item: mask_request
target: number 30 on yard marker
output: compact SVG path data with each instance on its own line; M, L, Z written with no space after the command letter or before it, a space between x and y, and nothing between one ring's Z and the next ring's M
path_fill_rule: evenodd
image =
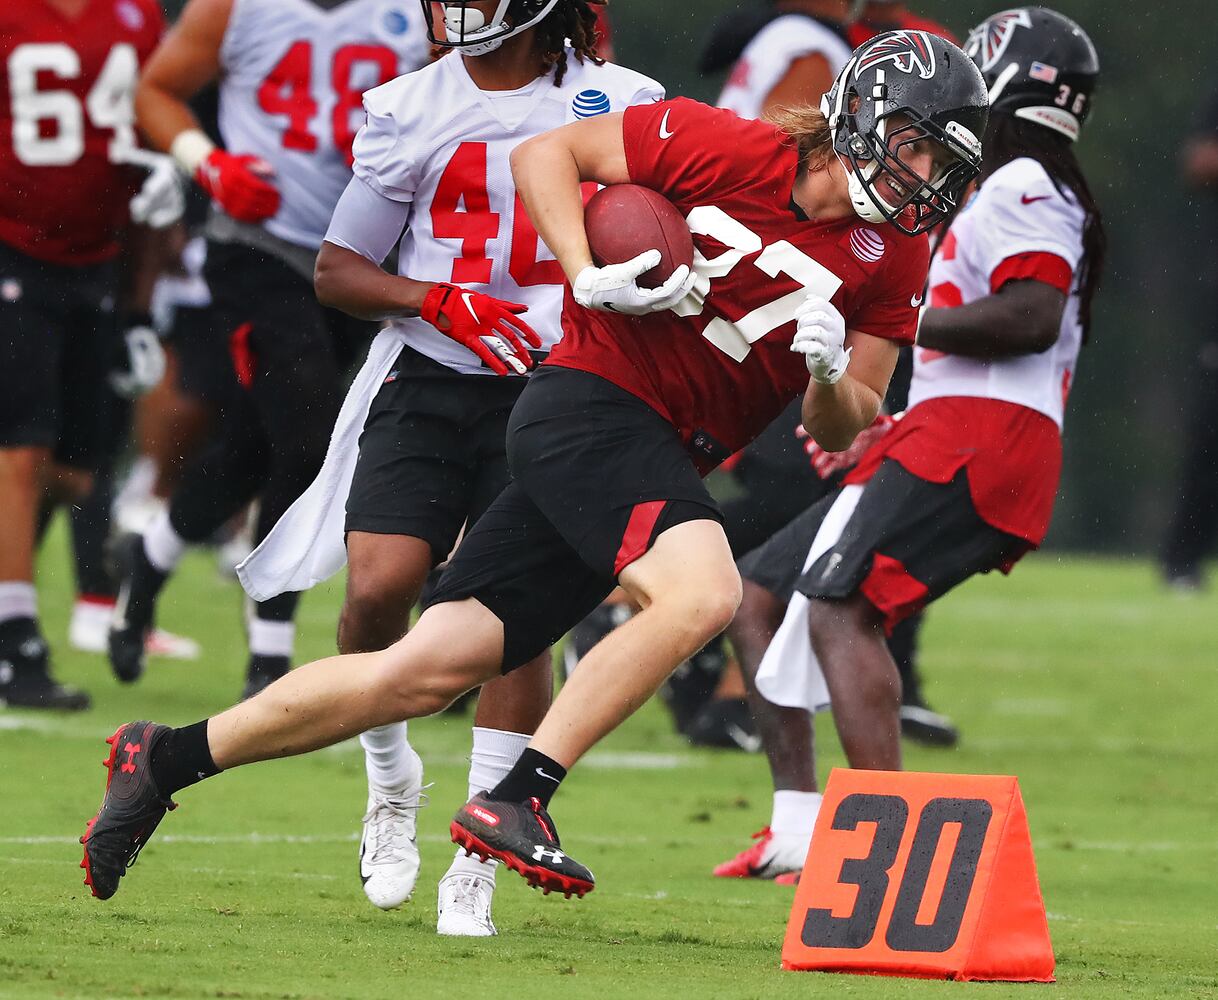
M790 917L782 954L783 968L964 980L1053 981L1054 961L1023 803L1015 777L902 773L835 769L831 774Z

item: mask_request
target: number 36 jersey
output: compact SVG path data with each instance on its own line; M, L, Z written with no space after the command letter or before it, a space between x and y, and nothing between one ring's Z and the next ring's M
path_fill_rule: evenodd
M523 318L536 330L546 351L559 339L564 277L561 267L540 240L517 195L509 163L510 152L523 140L573 121L663 99L663 90L657 82L619 65L581 63L568 48L566 73L560 86L553 72L513 91L482 91L466 71L463 57L454 54L366 94L367 123L355 140L355 176L381 197L409 205L407 228L399 248L399 273L420 281L451 282L530 307ZM398 320L394 324L412 347L452 369L465 374L490 374L475 355L419 318Z
M123 154L136 146L133 99L140 66L155 46L163 29L163 18L156 0L89 0L77 18L69 18L42 0L5 0L0 3L0 241L34 258L59 264L84 265L112 258L118 251L117 234L128 219L128 202L142 173L122 164Z
M352 139L363 120L362 93L426 64L431 53L418 0L344 0L324 5L313 0L234 0L222 44L219 125L226 149L236 154L255 154L271 164L282 199L278 213L263 225L277 237L315 250L320 245L337 200L350 179Z
M630 180L664 194L686 218L694 235L696 283L690 295L671 311L635 317L583 309L568 298L563 315L565 337L548 362L598 374L643 399L677 428L703 470L752 441L809 383L804 357L791 351L795 311L811 291L831 301L845 319L847 329L904 344L912 344L929 262L927 237L907 237L890 225L871 225L854 216L828 221L808 221L792 203L792 190L798 166L795 145L770 124L748 120L683 98L626 111L623 132Z

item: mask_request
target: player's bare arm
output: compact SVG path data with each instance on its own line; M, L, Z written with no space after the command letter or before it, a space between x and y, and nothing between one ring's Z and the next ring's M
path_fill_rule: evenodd
M221 45L234 0L191 0L184 9L181 16L150 58L140 79L135 98L137 118L141 128L155 146L168 151L181 133L201 128L187 101L219 75Z
M787 72L766 96L763 111L767 114L779 107L794 106L807 103L830 89L836 75L825 54L816 53L807 55L792 62Z
M959 307L927 309L921 320L917 340L920 347L973 358L998 358L1045 352L1057 342L1067 298L1065 293L1050 284L1035 280L1009 281L996 293Z
M580 182L591 181L606 185L630 182L622 129L623 115L616 112L573 123L523 142L512 152L511 165L517 189L539 234L561 264L569 280L574 282L581 271L593 263L584 224L584 211Z
M376 321L417 316L429 291L434 287L434 283L417 281L408 277L389 274L378 264L363 255L330 242L323 242L317 258L314 274L314 287L319 301L322 305L338 309L357 318Z
M803 426L822 449L833 452L846 450L860 432L870 426L878 414L898 356L898 346L893 342L856 331L849 331L845 341L849 355L849 369L836 383L827 384L810 378L802 406Z
M1218 138L1207 137L1191 141L1185 148L1183 158L1183 166L1185 177L1190 184L1199 188L1211 188L1218 187Z

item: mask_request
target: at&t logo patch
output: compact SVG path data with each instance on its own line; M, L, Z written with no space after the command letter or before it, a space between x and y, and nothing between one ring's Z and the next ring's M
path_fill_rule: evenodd
M583 119L606 114L611 110L611 103L607 94L598 90L584 90L577 94L573 101L572 108L576 118Z

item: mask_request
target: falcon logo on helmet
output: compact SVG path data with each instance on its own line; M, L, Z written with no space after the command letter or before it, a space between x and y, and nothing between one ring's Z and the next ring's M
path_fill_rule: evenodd
M1028 11L1024 8L1000 13L993 16L972 32L966 43L965 48L966 53L977 62L983 73L989 72L1005 53L1018 27L1028 28L1032 26Z
M858 72L863 72L884 63L892 63L902 73L911 74L916 71L922 79L932 79L936 70L935 52L925 31L898 30L878 37L859 57Z

